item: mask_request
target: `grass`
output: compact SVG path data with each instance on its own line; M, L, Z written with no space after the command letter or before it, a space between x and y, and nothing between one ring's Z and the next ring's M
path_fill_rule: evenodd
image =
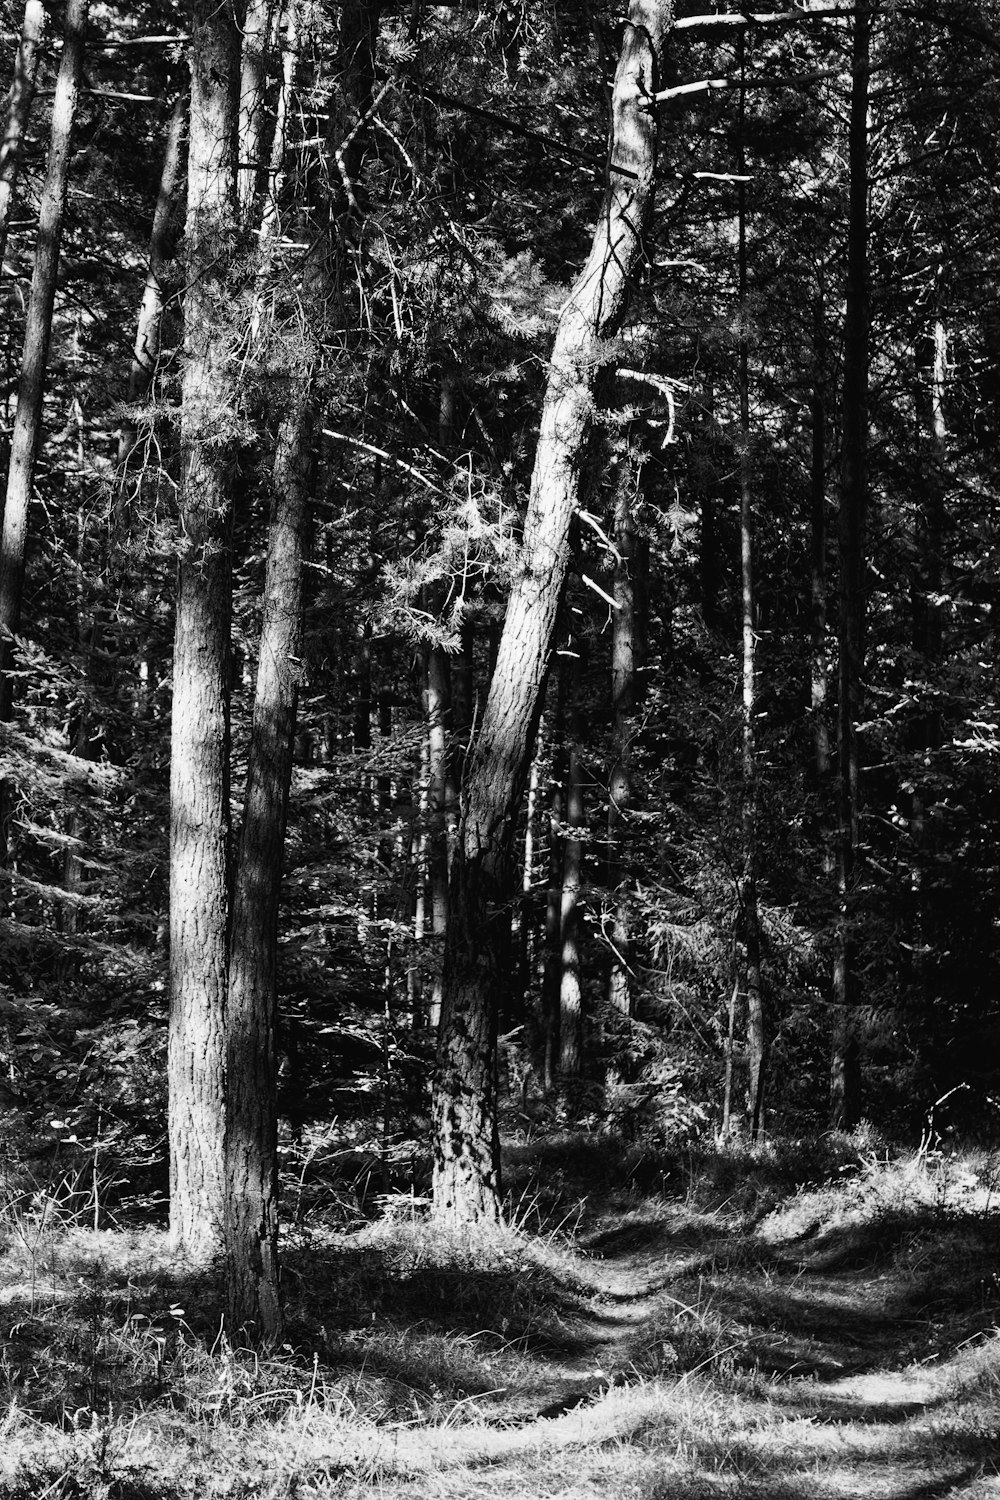
M219 1287L212 1274L176 1264L158 1230L94 1230L46 1195L10 1197L0 1219L0 1494L12 1500L93 1496L106 1500L179 1500L183 1497L557 1497L561 1500L706 1500L711 1497L996 1495L1000 1386L997 1160L982 1154L895 1156L862 1141L694 1149L671 1158L621 1149L612 1141L563 1134L512 1149L509 1170L519 1228L444 1237L415 1210L362 1223L316 1209L289 1234L284 1248L288 1320L286 1346L265 1359L229 1344L218 1327Z

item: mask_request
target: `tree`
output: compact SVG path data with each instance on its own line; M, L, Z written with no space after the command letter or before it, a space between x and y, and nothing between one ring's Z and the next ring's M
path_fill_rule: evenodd
M444 961L442 1011L433 1102L434 1214L454 1222L497 1219L501 1208L496 1110L496 992L500 982L513 835L541 707L541 695L569 550L569 524L577 502L585 438L590 427L595 373L608 357L601 346L617 331L625 312L633 274L642 259L645 229L652 209L658 131L655 105L662 51L672 19L670 0L631 0L613 89L606 194L590 253L560 317L544 401L519 564L511 590L488 700L466 772L466 800L452 868L449 925Z
M0 721L10 721L12 700L11 670L15 635L19 628L24 580L28 512L40 440L44 392L68 183L72 133L82 65L89 8L88 0L67 0L63 49L56 87L48 159L41 203L19 383L17 409L9 463L0 550Z
M187 214L185 232L184 364L181 399L181 468L170 763L170 1018L168 1047L171 1238L178 1249L197 1257L219 1248L224 1220L225 1012L229 973L229 797L232 474L240 432L227 277L236 246L236 114L239 74L239 29L231 7L208 0L192 0L189 52L191 76Z
M860 1055L856 1013L859 1003L855 957L859 868L860 759L857 729L864 709L865 607L869 351L868 222L868 90L870 66L871 15L863 8L854 19L849 155L850 177L847 289L844 341L839 549L840 563L838 750L839 824L837 878L840 906L834 974L835 1021L831 1070L831 1114L834 1122L849 1130L858 1122L860 1106Z
M44 32L45 16L41 0L26 0L19 46L7 106L7 118L0 153L0 268L6 253L10 207L21 161L23 137L28 123L34 98L39 46Z

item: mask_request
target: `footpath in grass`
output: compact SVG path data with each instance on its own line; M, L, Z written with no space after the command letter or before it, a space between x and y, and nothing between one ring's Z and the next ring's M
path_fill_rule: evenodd
M83 1231L55 1205L10 1198L3 1221L0 1272L0 1495L14 1499L91 1496L115 1500L179 1500L183 1497L558 1497L562 1500L682 1500L856 1496L902 1499L1000 1496L1000 1162L983 1154L866 1158L850 1142L695 1150L672 1157L622 1153L613 1143L563 1136L509 1152L519 1229L444 1239L414 1209L348 1225L321 1190L286 1242L287 1345L266 1359L230 1346L219 1332L216 1281L171 1262L158 1231Z

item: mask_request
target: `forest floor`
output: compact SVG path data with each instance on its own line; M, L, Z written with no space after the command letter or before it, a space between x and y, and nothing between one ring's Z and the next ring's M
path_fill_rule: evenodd
M981 1153L882 1155L801 1143L694 1151L671 1159L618 1151L611 1143L564 1136L511 1149L507 1176L515 1186L518 1230L443 1240L405 1198L382 1200L382 1216L339 1226L322 1180L289 1233L284 1254L288 1318L287 1345L266 1360L229 1345L218 1333L216 1280L171 1261L159 1231L84 1229L53 1207L11 1199L0 1223L0 1495L15 1500L92 1496L107 1500L179 1500L183 1497L407 1497L411 1500L558 1500L784 1500L852 1496L905 1500L1000 1495L1000 1162Z

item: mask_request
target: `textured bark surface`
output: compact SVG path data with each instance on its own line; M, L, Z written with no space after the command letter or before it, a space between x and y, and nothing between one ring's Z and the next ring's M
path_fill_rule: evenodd
M430 894L431 929L435 937L445 939L448 922L448 886L449 872L447 816L447 734L450 715L450 672L448 658L442 647L430 646L425 653L425 684L424 699L427 742L427 809L427 869ZM439 975L434 978L429 1016L431 1026L436 1028L440 1019L441 983Z
M264 1343L278 1340L281 1328L278 1268L277 1087L276 1030L277 1008L277 932L286 817L293 758L302 627L302 572L313 432L311 388L306 383L296 394L280 429L276 454L263 609L249 758L246 800L234 889L227 1020L226 1195L225 1225L227 1312L231 1331L252 1328Z
M868 223L868 110L871 10L860 9L854 19L850 132L850 184L847 294L844 339L841 488L839 530L840 571L838 749L839 816L837 877L840 912L834 968L834 1028L831 1061L831 1123L851 1130L860 1117L860 1051L857 1021L858 997L853 913L859 872L860 761L857 729L864 709L865 601L869 352Z
M181 180L182 148L186 111L186 99L178 97L170 118L159 187L150 238L148 267L138 317L129 379L128 398L130 403L138 403L152 386L160 353L162 324L166 296L165 271L171 256L173 233L173 217ZM137 432L134 421L128 420L123 426L119 442L118 462L123 464L135 447Z
M191 84L186 238L185 359L182 384L180 530L171 733L170 883L170 1016L168 1042L171 1238L177 1248L195 1257L216 1251L223 1228L225 1016L228 969L229 716L230 663L231 547L234 373L226 330L226 272L235 244L235 133L240 37L231 12L209 0L195 0L191 15Z
M252 218L264 176L267 126L266 91L272 51L272 28L276 0L249 0L243 25L238 117L239 153L237 192L239 213L244 223Z
M89 0L68 0L65 16L65 35L53 107L49 152L42 194L24 341L0 543L0 720L9 721L12 700L10 673L13 647L12 636L19 626L24 579L28 513L42 423L43 399L68 181L71 141L83 59Z
M0 268L5 258L10 207L20 165L23 136L29 119L34 97L39 47L44 32L45 16L41 0L26 0L19 46L14 69L14 75L7 101L7 116L0 151Z
M607 191L589 255L561 314L551 360L521 550L482 723L466 769L463 817L452 872L449 933L445 951L442 1010L433 1105L435 1215L460 1223L499 1215L495 1069L496 1003L503 970L502 930L510 928L511 858L518 809L528 769L559 600L569 554L569 526L578 498L581 465L592 413L594 378L604 358L600 343L616 331L625 312L632 274L641 259L643 233L652 206L657 137L656 109L648 103L656 91L662 45L673 16L670 0L631 0L613 90Z

